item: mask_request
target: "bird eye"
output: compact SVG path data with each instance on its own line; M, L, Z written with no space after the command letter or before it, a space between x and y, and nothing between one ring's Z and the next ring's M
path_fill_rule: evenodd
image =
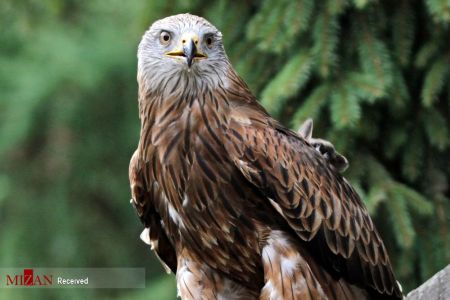
M171 37L170 33L166 31L162 31L160 35L160 43L164 45L168 45L171 39Z
M207 47L210 48L212 47L213 39L213 37L211 36L207 36L205 40Z

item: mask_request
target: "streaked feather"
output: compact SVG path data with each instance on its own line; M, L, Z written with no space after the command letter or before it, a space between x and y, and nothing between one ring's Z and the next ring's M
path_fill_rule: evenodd
M387 299L400 299L401 295L395 280L386 250L362 202L352 187L308 140L287 129L269 116L232 68L221 48L217 60L211 59L187 72L168 70L154 58L151 36L162 26L171 26L175 29L195 27L219 32L204 19L189 15L179 15L156 22L144 37L139 49L138 77L141 130L139 146L130 163L130 181L134 206L149 234L149 240L158 256L177 276L178 289L182 299L213 299L222 296L228 299L276 299L377 299L383 296Z

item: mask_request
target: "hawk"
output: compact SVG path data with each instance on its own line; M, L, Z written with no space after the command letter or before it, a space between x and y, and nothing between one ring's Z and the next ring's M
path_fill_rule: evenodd
M204 18L188 14L180 14L156 21L144 35L138 47L139 112L141 127L139 144L131 160L129 172L133 204L145 228L141 237L149 243L167 269L176 273L178 295L185 299L402 299L401 290L395 279L386 249L362 201L350 184L338 173L348 163L341 158L335 165L328 155L334 151L328 142L311 138L312 124L306 126L299 134L286 128L268 114L233 68L224 50L221 33Z

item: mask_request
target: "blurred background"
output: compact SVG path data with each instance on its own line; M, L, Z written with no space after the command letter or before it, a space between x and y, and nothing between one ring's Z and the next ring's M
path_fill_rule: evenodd
M139 124L137 107L136 52L141 36L154 20L180 12L189 12L206 17L222 31L227 52L234 66L269 112L295 130L306 117L314 118L316 136L328 139L351 161L346 175L362 196L386 244L398 278L407 292L450 263L449 203L450 147L449 125L450 121L450 2L446 0L373 1L369 0L196 1L104 0L79 1L71 0L1 0L0 5L0 267L146 267L147 288L138 290L38 289L0 290L0 299L176 299L174 275L166 275L152 252L139 238L142 227L129 202L128 162L138 142Z

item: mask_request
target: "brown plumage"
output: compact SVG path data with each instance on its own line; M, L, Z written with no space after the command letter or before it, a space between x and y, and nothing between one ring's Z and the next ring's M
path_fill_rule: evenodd
M141 42L138 54L139 109L141 122L141 132L139 145L130 163L130 180L134 205L146 229L143 238L150 244L164 264L176 274L179 295L184 299L338 299L400 299L401 295L384 245L358 195L352 187L308 141L271 118L259 104L229 63L222 46L220 32L202 18L185 14L170 17L154 23Z

